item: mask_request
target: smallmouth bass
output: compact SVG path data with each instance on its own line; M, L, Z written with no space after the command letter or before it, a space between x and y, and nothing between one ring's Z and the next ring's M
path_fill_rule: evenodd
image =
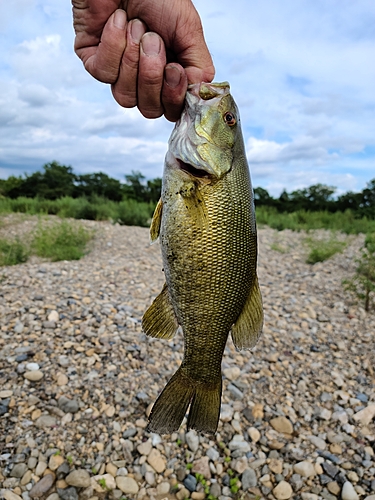
M237 349L250 349L255 345L261 333L263 322L262 301L256 272L257 258L257 238L253 195L237 107L231 95L228 82L220 83L202 83L189 86L184 110L171 135L165 162L161 200L156 207L150 229L151 241L160 240L166 282L161 292L143 316L142 325L144 332L151 337L171 339L180 325L184 336L184 357L182 363L157 399L150 414L148 430L162 434L177 431L190 405L187 427L206 433L215 433L219 421L222 387L221 362L229 331Z

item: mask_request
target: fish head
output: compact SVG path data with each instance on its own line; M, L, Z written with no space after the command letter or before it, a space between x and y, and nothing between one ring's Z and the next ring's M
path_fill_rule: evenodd
M172 164L188 173L194 177L211 180L220 179L231 170L233 161L233 151L237 138L241 135L239 114L238 109L230 93L229 83L203 83L190 85L187 92L184 110L180 119L176 124L169 141L169 148L167 156L167 163Z

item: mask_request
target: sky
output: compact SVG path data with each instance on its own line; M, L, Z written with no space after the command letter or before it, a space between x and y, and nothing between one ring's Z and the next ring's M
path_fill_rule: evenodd
M289 192L319 183L335 186L337 194L362 190L375 174L375 2L371 0L246 0L216 1L194 0L201 17L207 43L216 67L215 81L230 81L232 94L238 104L253 184L267 189L273 196L278 196L284 188ZM164 117L148 121L135 109L123 109L114 101L109 86L96 81L87 73L73 50L74 35L70 2L51 0L14 0L0 3L0 178L41 170L43 165L54 160L65 165L71 165L76 173L104 172L121 180L134 169L140 171L148 178L161 177L168 139L173 126Z

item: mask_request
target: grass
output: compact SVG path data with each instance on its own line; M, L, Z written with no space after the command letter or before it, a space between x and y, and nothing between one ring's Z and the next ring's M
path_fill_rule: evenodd
M29 251L27 247L17 238L15 240L11 241L3 239L0 239L0 266L10 266L15 265L26 262L29 255Z
M87 245L94 235L93 231L89 231L80 224L65 220L53 223L40 220L34 234L27 235L22 242L17 238L13 240L0 239L0 266L8 266L20 264L26 262L30 255L36 255L43 258L46 258L54 262L62 260L78 260L88 252ZM30 243L26 242L31 239Z
M327 240L319 239L314 239L310 237L305 239L305 243L309 246L310 250L306 262L310 264L314 264L318 262L323 262L337 253L341 253L347 245L347 242L338 240L334 235L330 235L332 236Z
M325 211L319 212L310 212L302 210L290 213L280 213L275 209L271 207L257 207L256 212L257 222L258 226L266 225L279 231L289 229L294 231L324 229L342 232L348 234L354 234L375 232L375 220L364 218L356 218L354 213L350 211L330 213Z
M33 252L38 256L47 258L54 262L64 260L78 260L87 253L86 249L87 243L93 238L93 233L88 231L82 225L77 226L72 224L67 221L62 221L49 226L43 226L39 223L31 245Z
M124 200L120 202L111 201L101 197L93 197L93 199L64 197L56 200L46 200L38 198L30 198L20 197L16 199L12 199L0 197L0 213L13 213L11 212L26 213L32 215L56 215L62 218L70 218L102 221L103 220L109 220L124 225L134 225L146 227L149 225L154 209L154 204L148 203L138 202L134 200Z

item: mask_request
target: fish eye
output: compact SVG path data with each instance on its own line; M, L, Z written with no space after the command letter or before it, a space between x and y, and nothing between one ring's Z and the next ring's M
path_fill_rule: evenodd
M226 112L224 115L224 121L231 127L235 125L236 123L236 119L233 113L229 112Z

